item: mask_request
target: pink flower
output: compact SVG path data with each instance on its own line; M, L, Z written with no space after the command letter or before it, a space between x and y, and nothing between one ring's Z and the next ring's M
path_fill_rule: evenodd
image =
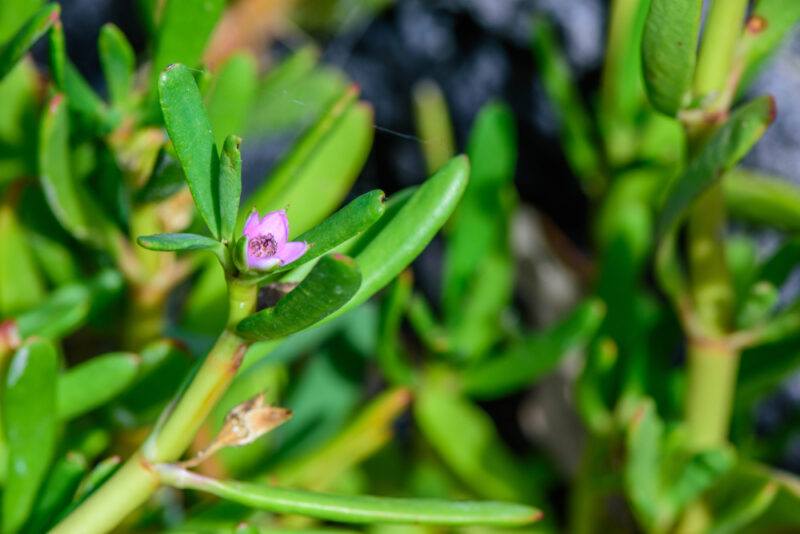
M308 245L304 242L288 242L288 220L284 210L269 212L260 221L258 213L254 210L248 218L244 227L243 234L247 241L245 246L247 267L257 270L268 270L288 264L296 260L306 252Z

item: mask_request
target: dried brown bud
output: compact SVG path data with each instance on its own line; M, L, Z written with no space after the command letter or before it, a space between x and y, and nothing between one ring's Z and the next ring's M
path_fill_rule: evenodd
M212 443L195 457L179 464L183 467L192 467L198 465L208 457L223 448L241 446L251 443L291 418L292 413L289 409L271 406L266 402L264 393L260 393L254 397L234 407L227 415L220 431Z
M266 404L264 392L238 405L231 410L226 417L222 428L214 441L222 446L240 446L251 443L264 434L270 431L291 418L292 414L290 410Z

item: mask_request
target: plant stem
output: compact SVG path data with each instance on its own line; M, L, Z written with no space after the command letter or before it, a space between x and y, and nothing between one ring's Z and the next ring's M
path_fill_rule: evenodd
M122 345L125 350L138 351L148 343L160 338L164 328L164 302L160 299L155 300L142 298L140 292L135 288L129 296L129 304L123 324Z
M728 79L735 52L737 41L741 35L748 4L748 0L714 0L711 5L706 22L695 73L694 84L695 96L704 99L708 98L716 102L721 97ZM706 102L704 106L706 109L715 107L713 102Z
M739 360L738 351L726 345L723 338L729 331L733 305L733 291L727 267L723 232L727 221L721 184L717 183L702 195L689 215L688 256L695 312L703 338L690 340L688 368L688 389L686 401L686 419L690 446L696 450L722 444L727 438ZM744 0L713 0L707 20L694 79L694 95L703 99L703 107L708 111L716 111L728 77L738 38L741 33L748 2ZM689 154L698 154L715 125L708 124L689 133Z
M231 303L228 328L222 333L184 392L177 401L166 408L157 426L143 445L110 480L103 485L79 507L57 525L52 532L90 534L107 532L115 527L127 516L146 501L159 486L159 477L150 469L152 463L177 461L191 444L197 431L230 384L240 365L248 343L235 334L231 326L236 324L238 318L253 311L257 289L255 285L245 286L232 279L228 284Z
M729 423L732 409L739 359L739 352L723 344L706 345L702 344L692 344L689 348L689 374L687 388L687 405L686 422L689 439L689 446L694 450L700 450L719 445L727 440Z

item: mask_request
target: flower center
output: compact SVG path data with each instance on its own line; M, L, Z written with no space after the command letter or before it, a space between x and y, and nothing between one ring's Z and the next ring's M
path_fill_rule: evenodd
M251 239L248 242L248 250L249 254L258 258L264 258L272 256L277 252L277 242L270 233L265 235L261 235Z

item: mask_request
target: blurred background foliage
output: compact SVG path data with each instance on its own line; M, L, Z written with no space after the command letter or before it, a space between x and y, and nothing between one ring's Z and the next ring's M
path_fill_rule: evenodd
M686 232L664 237L661 197L703 154L684 127L707 103L683 101L642 68L642 48L653 0L213 0L65 1L47 11L42 2L5 0L0 5L0 89L0 315L0 350L11 377L22 347L41 355L27 382L7 379L3 392L3 531L44 531L77 507L134 451L196 361L225 327L227 298L220 264L197 253L159 254L135 246L136 236L167 231L203 231L161 116L154 84L162 69L178 61L192 68L219 148L230 132L241 136L244 209L287 209L293 238L313 228L343 204L376 187L388 193L385 216L342 249L355 258L406 203L411 190L460 152L471 159L470 183L443 231L378 297L333 320L280 340L252 344L237 377L194 441L194 453L208 445L230 409L259 392L295 413L291 422L250 445L224 450L197 468L204 475L342 493L513 501L536 505L546 516L529 531L610 532L790 532L800 527L800 473L798 282L800 191L798 30L800 11L792 0L761 0L747 9L765 20L764 29L736 28L740 77L723 111L766 93L774 95L778 114L760 99L725 124L759 131L737 137L695 174L702 181L726 172L720 186L730 218L724 232L724 262L733 295L728 341L744 347L731 405L729 438L696 446L684 420L691 325L668 253L691 241ZM200 493L165 487L123 526L133 531L216 532L344 530L336 523L260 512ZM30 17L30 57L11 46ZM372 525L368 531L430 531L432 527ZM281 281L294 283L306 272L301 267ZM23 477L12 466L20 460L29 467ZM771 118L775 122L745 157ZM679 272L694 260L677 261ZM727 411L712 401L707 410Z

